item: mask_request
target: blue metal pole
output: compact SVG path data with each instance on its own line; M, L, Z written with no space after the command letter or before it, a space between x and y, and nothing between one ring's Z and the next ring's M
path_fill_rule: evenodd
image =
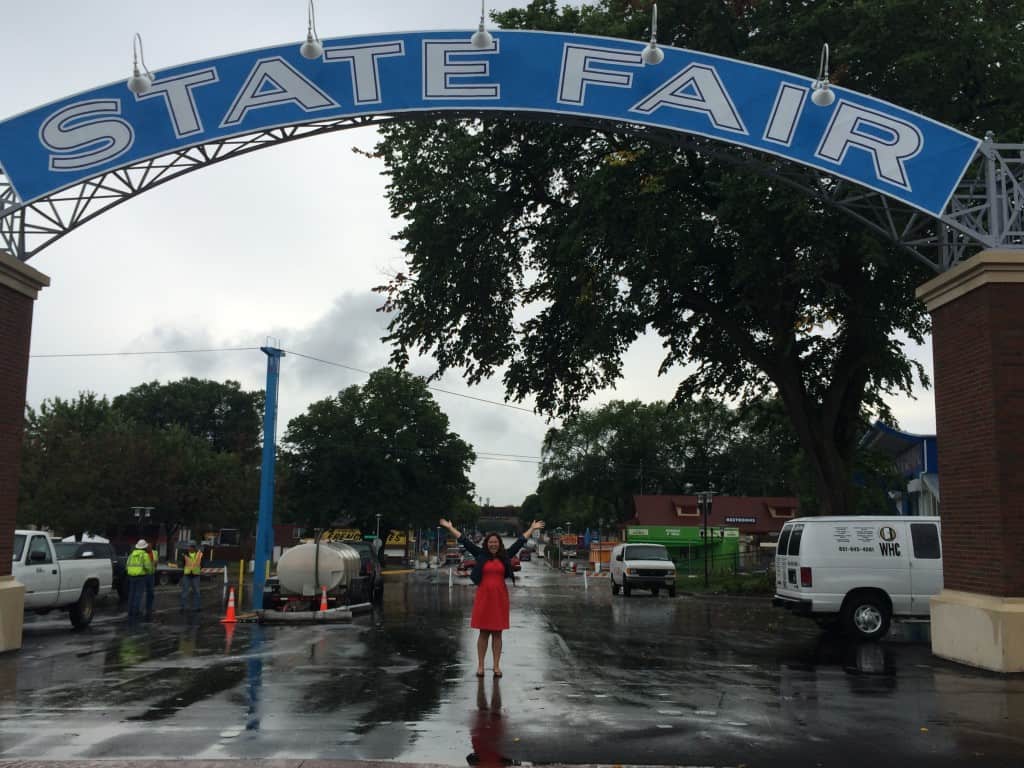
M280 359L285 354L282 350L271 347L261 347L261 351L267 355L267 369L262 458L257 535L254 557L254 570L252 584L252 610L261 610L263 606L263 597L266 575L266 565L272 552L273 544L273 513L274 477L276 453L276 422L280 367Z

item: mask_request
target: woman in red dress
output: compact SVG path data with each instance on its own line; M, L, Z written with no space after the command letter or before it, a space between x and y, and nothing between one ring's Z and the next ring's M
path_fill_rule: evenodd
M470 576L478 587L472 612L471 627L480 630L477 642L478 660L477 677L483 677L488 640L491 644L494 677L502 677L500 662L502 647L502 631L509 629L509 595L505 579L514 578L511 560L525 544L534 531L544 529L543 521L533 521L529 529L506 550L500 537L495 533L486 534L482 548L472 542L453 526L449 520L441 519L439 524L456 537L461 545L477 559Z

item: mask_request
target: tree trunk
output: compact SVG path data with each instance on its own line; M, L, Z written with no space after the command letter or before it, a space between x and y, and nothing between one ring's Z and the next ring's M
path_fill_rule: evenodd
M797 374L779 378L776 384L812 472L818 499L821 505L819 513L823 515L852 515L850 486L852 471L850 457L844 457L831 433L835 430L824 423L824 415L810 402Z

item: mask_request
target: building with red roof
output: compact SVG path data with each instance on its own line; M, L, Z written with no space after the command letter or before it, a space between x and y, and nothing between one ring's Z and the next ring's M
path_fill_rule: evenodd
M753 537L762 541L776 538L785 522L799 515L799 505L796 497L742 497L721 495L714 497L708 522L709 527L721 527L738 528L742 537ZM703 526L703 519L698 508L697 495L633 495L634 516L622 525L675 526Z

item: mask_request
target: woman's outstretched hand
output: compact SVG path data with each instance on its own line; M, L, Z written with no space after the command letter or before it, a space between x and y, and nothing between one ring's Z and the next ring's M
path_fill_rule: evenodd
M544 521L538 520L534 520L531 524L526 536L528 537L533 531L538 530L542 530L545 526Z
M447 530L452 531L453 525L450 520L443 518L439 519L439 525Z

